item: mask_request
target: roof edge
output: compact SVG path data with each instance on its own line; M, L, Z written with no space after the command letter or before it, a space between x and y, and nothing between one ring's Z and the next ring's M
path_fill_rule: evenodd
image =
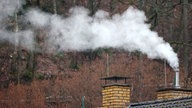
M114 83L112 84L108 84L101 86L103 87L116 86L131 87L131 85L127 84Z
M179 91L192 92L192 89L180 88L162 88L158 90L157 91L157 92L166 91Z

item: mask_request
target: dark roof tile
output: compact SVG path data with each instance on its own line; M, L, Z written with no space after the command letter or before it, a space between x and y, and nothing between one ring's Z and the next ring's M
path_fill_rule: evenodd
M132 103L127 107L130 108L192 108L192 97L187 97L185 98L179 98L175 99L161 100L151 101L136 103Z

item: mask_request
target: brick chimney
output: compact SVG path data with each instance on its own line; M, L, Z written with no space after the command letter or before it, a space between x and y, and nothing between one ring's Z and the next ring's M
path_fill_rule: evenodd
M164 88L157 91L157 99L159 100L174 99L178 98L191 97L192 95L192 90L191 89L179 88Z
M130 85L127 84L126 81L128 78L129 77L124 77L112 76L114 77L109 77L103 78L101 79L105 81L105 84L103 85L102 96L103 96L102 101L102 108L124 108L129 105L130 101Z
M170 87L166 87L162 88L157 91L157 99L159 100L172 99L181 98L188 97L192 97L192 89L185 88L181 88L179 84L179 70L176 70L175 73L175 78L174 82L175 80L174 84L176 85Z

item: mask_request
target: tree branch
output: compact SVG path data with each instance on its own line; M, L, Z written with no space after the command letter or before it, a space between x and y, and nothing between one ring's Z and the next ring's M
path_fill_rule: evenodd
M171 42L168 43L172 44L181 45L185 46L192 47L192 43L190 42L188 43L180 41L175 41Z

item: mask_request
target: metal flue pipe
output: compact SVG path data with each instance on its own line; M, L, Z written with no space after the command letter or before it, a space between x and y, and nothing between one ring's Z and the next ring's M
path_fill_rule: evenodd
M176 70L175 73L175 88L180 88L179 79L179 70Z

